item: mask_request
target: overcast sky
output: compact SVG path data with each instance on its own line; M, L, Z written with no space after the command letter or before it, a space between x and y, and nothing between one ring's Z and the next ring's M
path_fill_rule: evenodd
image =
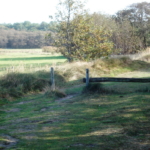
M58 0L0 0L0 23L13 23L20 22L29 21L33 23L40 23L44 21L45 22L50 22L49 16L52 15L54 15L56 11L56 5L58 4ZM121 10L134 3L143 2L143 1L150 2L150 0L88 0L86 7L87 8L92 12L100 12L108 14L113 14L119 10Z

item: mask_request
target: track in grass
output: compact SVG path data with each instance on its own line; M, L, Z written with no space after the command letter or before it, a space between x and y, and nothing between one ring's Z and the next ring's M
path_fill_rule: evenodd
M150 107L149 102L150 94L141 94L134 93L130 94L123 94L120 96L119 94L103 95L96 94L92 95L74 95L73 97L56 100L49 98L44 97L44 95L37 95L29 97L23 98L17 101L3 107L2 119L0 124L1 126L0 130L3 147L4 147L4 134L18 140L18 142L10 148L11 150L18 149L25 149L23 150L32 149L37 149L41 150L45 149L62 150L77 150L77 149L81 150L85 149L94 150L104 149L102 150L126 149L147 150L150 146L150 134L149 130L150 126ZM24 101L28 100L27 103L20 103ZM7 139L5 135L5 140Z

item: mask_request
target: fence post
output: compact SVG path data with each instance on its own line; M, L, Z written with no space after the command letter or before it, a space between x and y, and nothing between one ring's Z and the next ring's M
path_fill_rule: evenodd
M89 69L86 69L86 86L90 85L89 84Z
M50 78L51 83L51 87L54 92L55 89L55 82L54 75L54 71L53 67L51 67L50 76L51 80Z

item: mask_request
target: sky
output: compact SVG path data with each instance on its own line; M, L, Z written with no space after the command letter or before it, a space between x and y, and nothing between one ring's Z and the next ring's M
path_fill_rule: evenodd
M0 24L3 23L11 23L11 24L20 22L29 21L32 23L50 22L51 21L49 17L50 15L53 16L56 12L56 7L57 5L59 0L0 0ZM150 2L150 0L88 0L87 4L86 2L86 7L91 13L94 12L101 12L107 14L113 15L114 14L119 10L121 10L134 3L137 3L145 1L146 2Z

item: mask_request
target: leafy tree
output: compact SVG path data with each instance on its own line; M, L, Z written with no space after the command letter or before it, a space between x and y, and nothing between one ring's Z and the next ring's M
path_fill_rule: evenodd
M20 23L14 23L13 25L15 30L19 30L19 31L23 30L24 26Z
M142 48L147 48L145 47L149 46L150 40L149 42L150 26L150 3L146 2L141 2L143 3L137 3L130 5L127 9L119 11L116 15L116 21L120 23L121 24L123 24L124 21L127 20L129 21L131 25L134 30L134 34L140 38L142 44Z
M47 31L49 27L49 24L45 22L42 22L39 27L38 29L43 31Z
M56 37L55 44L59 49L62 54L67 57L69 61L72 61L73 59L86 60L86 61L97 58L101 57L106 56L111 53L113 46L112 42L109 41L109 37L111 36L111 32L100 26L94 24L94 20L93 20L92 16L88 15L88 14L83 8L84 5L79 1L71 0L63 0L65 1L59 3L60 8L59 6L58 12L56 16L58 23L57 25L55 39Z
M26 21L22 23L7 24L0 24L0 29L7 29L5 30L14 29L20 31L34 31L32 32L41 31L53 31L54 25L55 27L55 22L53 22L53 21L49 23L43 22L39 24L37 23L31 23L28 21Z
M119 54L126 54L135 53L139 50L142 49L142 43L138 35L136 35L135 30L135 28L133 28L128 20L122 20L122 22L120 23L116 23L116 28L113 32L112 40L114 44L114 48L116 53Z

